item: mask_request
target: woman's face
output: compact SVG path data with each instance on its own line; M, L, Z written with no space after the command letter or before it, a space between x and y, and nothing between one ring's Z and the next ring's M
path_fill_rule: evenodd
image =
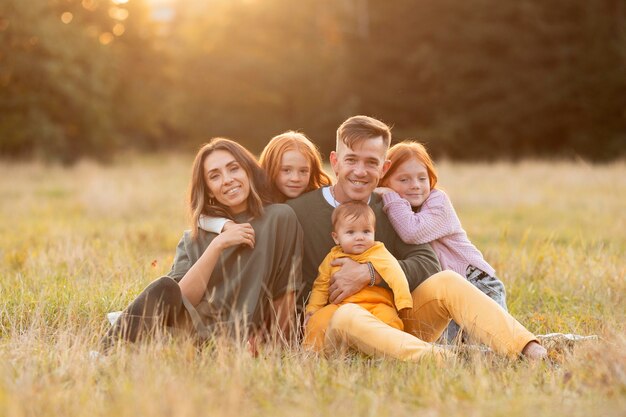
M430 193L430 182L427 169L424 164L415 158L411 158L400 165L394 173L389 176L388 183L389 187L395 191L403 198L410 202L412 207L420 207L428 197Z
M290 150L283 153L281 160L278 174L275 180L275 185L282 194L289 198L295 198L302 194L308 186L311 172L311 167L309 162L305 156L300 152L296 150Z
M210 191L209 196L216 199L220 203L227 207L232 214L236 214L247 210L247 200L250 193L250 180L245 170L230 152L222 150L215 150L206 157L203 165L205 182Z

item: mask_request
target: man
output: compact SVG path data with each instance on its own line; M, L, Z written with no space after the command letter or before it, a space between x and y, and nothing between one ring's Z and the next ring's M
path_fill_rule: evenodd
M408 279L411 290L427 278L440 270L439 262L430 245L411 245L403 243L395 232L382 209L383 204L380 197L372 193L390 163L384 159L391 140L390 128L381 121L365 116L355 116L345 121L337 131L336 151L331 152L330 161L337 178L336 185L316 190L288 202L296 213L303 228L305 239L305 247L303 261L303 276L304 288L300 303L307 297L317 274L319 264L334 245L331 235L331 215L334 208L341 203L353 200L367 201L376 214L376 239L383 242L388 249L399 261ZM339 302L363 288L371 282L368 265L345 259L340 261L342 268L333 278L329 291L331 302ZM381 285L380 277L377 273L376 284Z
M331 235L331 213L338 204L353 200L367 201L376 215L376 240L383 242L385 246L398 260L407 278L413 298L413 311L403 317L406 331L416 335L419 339L384 324L366 310L351 304L342 305L333 315L326 334L327 345L340 344L347 345L369 354L381 354L405 360L418 360L429 352L439 359L446 355L443 350L425 342L433 342L439 337L452 317L457 323L471 326L476 336L495 350L505 354L517 355L528 347L539 347L534 336L509 315L504 316L495 302L489 304L490 299L457 274L450 271L441 272L438 260L430 245L409 245L401 241L383 211L381 198L372 193L389 165L386 155L391 139L390 128L381 121L365 116L355 116L346 120L337 130L336 150L330 153L330 162L337 179L337 184L310 192L287 202L295 211L303 230L305 239L302 269L304 286L298 305L303 306L317 275L318 266L334 245ZM332 266L342 266L331 278L329 290L329 301L336 304L368 285L386 285L376 272L372 278L369 266L347 259L337 259ZM489 319L495 315L497 320Z

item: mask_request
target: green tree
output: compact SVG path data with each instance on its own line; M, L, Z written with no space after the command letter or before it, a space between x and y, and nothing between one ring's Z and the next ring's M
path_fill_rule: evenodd
M343 64L344 48L332 9L325 8L333 2L272 0L263 2L230 1L201 1L181 3L172 39L172 48L177 51L176 59L178 63L177 126L186 126L192 144L215 135L233 136L255 151L260 150L271 136L288 129L301 129L310 134L329 133L337 126L337 113L341 112L342 88L346 74Z

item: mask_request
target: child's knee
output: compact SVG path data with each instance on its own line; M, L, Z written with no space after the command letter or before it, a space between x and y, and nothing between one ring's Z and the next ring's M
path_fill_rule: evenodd
M357 314L363 309L355 304L346 304L339 307L334 313L329 325L330 328L338 330L345 329L349 329L352 325L354 318L355 314Z
M379 305L374 308L372 312L377 318L386 324L390 326L399 330L404 330L404 326L402 321L399 316L395 308L384 305Z
M316 351L321 351L323 344L324 338L330 322L334 314L337 309L337 305L333 305L332 304L324 307L313 314L309 319L306 325L303 343L304 347L313 349Z

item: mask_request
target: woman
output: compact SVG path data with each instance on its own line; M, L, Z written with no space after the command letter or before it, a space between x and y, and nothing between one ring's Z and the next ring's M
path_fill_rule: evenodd
M254 157L242 146L228 139L215 138L201 148L195 157L189 189L189 207L192 225L197 225L200 215L229 218L238 224L219 235L202 230L195 226L184 234L178 245L172 269L167 275L151 283L124 311L119 319L103 339L103 347L106 351L119 339L134 341L157 330L173 328L189 331L200 340L205 340L218 331L230 334L243 331L253 339L255 335L271 328L279 329L289 339L295 313L295 293L301 282L302 232L293 210L284 204L269 205L269 194L265 174Z

